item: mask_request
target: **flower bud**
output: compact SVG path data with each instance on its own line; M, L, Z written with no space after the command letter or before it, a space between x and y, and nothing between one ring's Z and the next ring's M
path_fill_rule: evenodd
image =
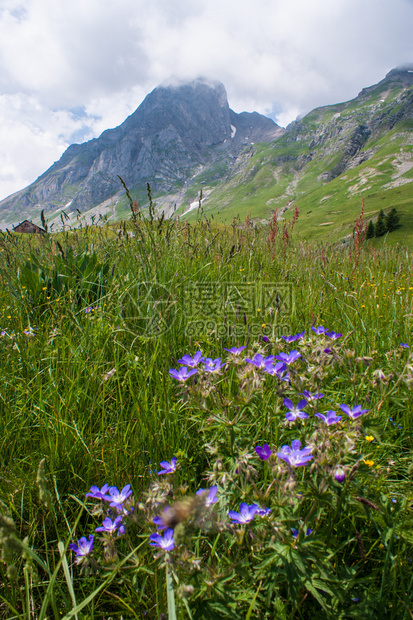
M375 369L377 370L373 371L373 377L377 382L386 380L386 376L384 372L380 369Z
M345 471L340 467L339 467L335 470L334 475L334 477L337 482L342 483L344 482L346 475L345 476Z

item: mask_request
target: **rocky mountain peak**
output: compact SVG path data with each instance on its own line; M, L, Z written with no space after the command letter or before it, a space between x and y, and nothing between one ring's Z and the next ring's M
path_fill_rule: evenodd
M231 135L230 111L225 88L220 82L210 83L200 79L189 82L173 85L160 86L156 88L147 96L139 107L124 124L126 129L136 128L139 134L157 133L173 127L185 142L188 148L200 151L209 146L220 143Z
M63 208L69 212L77 209L83 211L103 204L115 204L123 192L117 175L122 177L129 188L145 188L149 181L155 194L161 192L169 192L180 186L201 167L211 163L218 157L226 157L230 162L247 143L271 140L285 132L271 120L256 113L237 114L230 109L224 84L200 79L185 83L172 83L161 85L148 94L139 107L120 126L104 131L100 137L81 144L71 145L57 162L30 186L0 203L0 210L17 208L26 213L39 213L43 209L50 212Z

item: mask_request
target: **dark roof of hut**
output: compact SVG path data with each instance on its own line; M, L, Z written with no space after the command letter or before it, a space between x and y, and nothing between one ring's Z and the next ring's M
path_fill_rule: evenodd
M19 224L15 227L13 229L14 232L23 233L44 233L45 231L44 229L29 221L29 220L25 220Z

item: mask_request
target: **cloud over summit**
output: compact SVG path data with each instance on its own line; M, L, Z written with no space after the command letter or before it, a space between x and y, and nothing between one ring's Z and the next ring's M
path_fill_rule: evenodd
M72 0L71 4L44 0L2 0L0 7L0 166L0 197L22 188L50 165L74 139L86 139L122 122L154 87L173 78L180 81L191 80L199 76L225 83L231 108L237 111L247 110L270 114L282 125L318 106L351 99L364 87L379 81L393 67L413 60L411 28L413 21L413 3L409 0L289 0L225 0L154 0L150 3L143 0Z

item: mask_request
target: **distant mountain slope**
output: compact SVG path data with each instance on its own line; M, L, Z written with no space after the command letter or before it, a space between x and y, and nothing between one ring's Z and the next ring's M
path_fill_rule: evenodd
M285 210L297 202L302 214L297 227L306 237L323 238L339 238L349 233L364 196L371 212L368 216L373 217L378 209L398 205L406 211L409 220L412 213L412 236L413 232L413 115L413 65L393 70L377 85L363 89L356 98L348 102L315 109L304 118L289 125L284 135L271 144L260 144L245 150L239 155L229 174L215 187L204 185L208 197L204 202L204 209L226 220L238 215L243 219L248 211L250 218L269 218L273 209Z
M98 139L68 148L61 158L33 184L0 203L0 225L9 227L24 219L36 219L44 207L49 222L58 216L63 208L69 213L78 210L89 217L104 213L112 219L130 216L128 203L117 175L122 176L134 196L144 205L147 181L151 184L158 209L169 215L176 205L178 214L195 218L201 189L203 196L203 208L218 220L230 222L236 216L268 220L275 208L288 218L288 209L296 202L302 212L297 227L303 236L317 238L342 238L350 233L364 195L369 218L381 208L397 206L403 209L413 235L413 65L392 70L376 85L363 89L356 98L348 102L318 108L283 130L269 119L256 113L235 113L229 107L224 86L218 83L209 84L199 80L172 88L160 87L150 93L136 111L119 127L104 132Z
M116 203L123 190L117 175L121 176L129 187L139 186L145 191L147 181L151 183L153 191L158 194L177 190L201 166L206 166L224 153L229 162L242 149L247 141L270 141L285 132L272 121L256 113L248 114L237 114L230 110L224 86L219 83L209 84L199 79L190 83L174 87L159 87L149 94L135 112L118 127L106 131L98 138L85 143L71 145L56 163L27 188L0 202L0 219L8 221L37 216L44 208L49 219L56 210L64 208L68 212L88 210L104 203Z

